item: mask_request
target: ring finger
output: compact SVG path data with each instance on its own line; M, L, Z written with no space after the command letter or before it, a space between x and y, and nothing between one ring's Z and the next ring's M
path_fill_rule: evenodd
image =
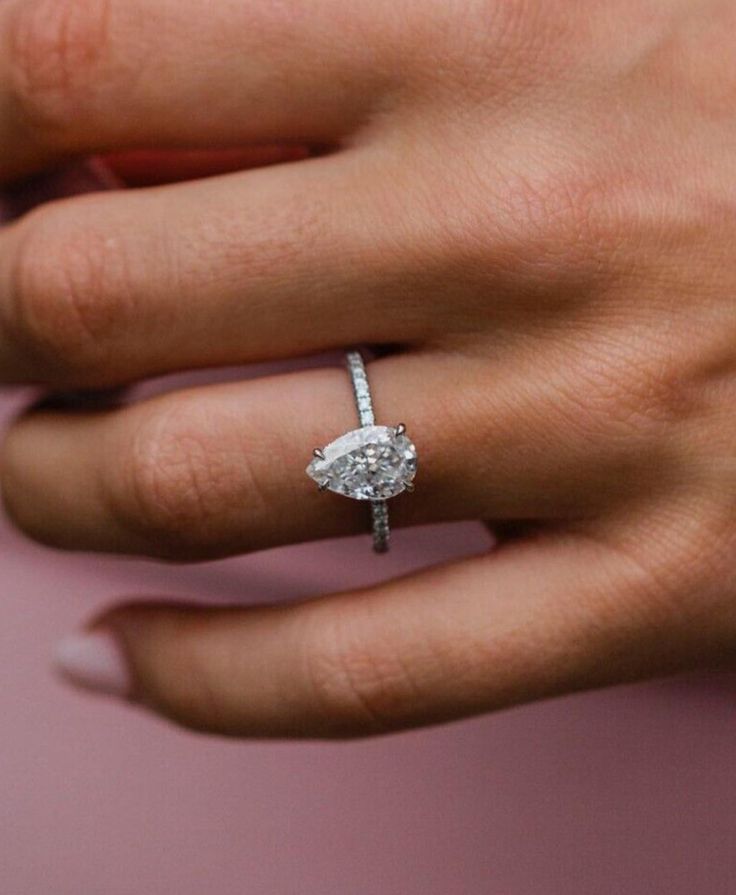
M367 505L317 491L304 472L312 449L357 426L348 377L342 370L322 369L241 383L211 386L170 394L125 408L94 413L33 412L18 421L8 436L2 461L4 497L12 518L34 538L59 547L156 555L182 560L222 556L293 542L366 531ZM392 521L398 525L457 519L554 519L596 511L595 502L609 500L611 457L590 453L585 422L578 429L566 422L564 405L556 418L544 412L560 398L541 387L531 394L526 380L499 369L483 373L486 363L452 355L416 353L385 358L369 366L379 423L405 422L420 454L416 493L392 501ZM492 419L493 426L477 425L476 419Z

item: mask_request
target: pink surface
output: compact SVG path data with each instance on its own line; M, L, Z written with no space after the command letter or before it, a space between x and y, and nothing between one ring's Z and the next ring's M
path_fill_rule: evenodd
M474 525L400 532L392 555L375 560L364 539L286 549L185 570L144 562L59 554L28 544L4 525L0 529L3 616L0 631L3 683L0 693L0 889L11 895L456 895L732 895L736 889L735 827L736 819L736 728L733 681L725 676L667 682L579 696L443 728L363 743L335 744L230 743L186 734L139 712L74 693L54 681L46 668L54 642L103 604L122 595L160 594L243 602L289 599L364 582L483 546L487 537ZM1 405L9 413L15 397Z

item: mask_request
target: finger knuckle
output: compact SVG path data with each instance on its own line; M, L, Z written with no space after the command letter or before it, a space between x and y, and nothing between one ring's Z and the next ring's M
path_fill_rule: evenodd
M475 27L466 29L465 40L471 41L471 50L475 49L482 60L491 59L494 65L506 72L508 56L521 57L527 62L529 53L546 33L545 20L553 17L547 7L553 4L542 5L521 0L481 0L470 7L466 7ZM488 53L489 48L495 50L492 54Z
M507 178L503 193L503 207L510 235L518 239L521 250L521 257L530 274L559 270L566 273L588 261L601 243L601 238L610 242L609 225L600 212L604 206L602 185L598 182L595 172L580 170L571 175L567 169L566 160L560 159L546 170L531 175L517 171Z
M674 499L647 517L645 532L639 527L616 542L616 588L609 590L610 627L612 631L622 610L642 635L678 639L683 645L712 643L720 639L733 637L734 625L730 605L736 589L736 570L733 559L736 542L736 525L727 518L728 511L723 500L691 495L686 510Z
M208 549L208 545L217 543L233 504L233 471L217 450L218 423L210 419L204 419L182 403L176 402L164 411L157 410L146 416L132 434L130 444L125 451L126 459L116 468L114 484L107 489L115 518L142 537L153 554L180 559L197 558Z
M371 735L397 729L413 713L418 688L399 652L392 647L388 639L380 640L365 634L371 629L355 619L353 610L342 614L339 609L324 619L315 617L314 637L306 638L306 678L324 722L326 735L341 738Z
M210 640L203 636L199 626L184 623L179 630L177 638L177 660L174 675L167 673L153 697L159 708L173 721L190 730L207 733L232 731L232 719L238 715L238 691L232 684L237 678L238 669L236 657L222 657L222 645L218 644L218 661L213 663L213 650Z
M417 18L406 17L406 34L402 33L402 48L408 48L414 58L420 62L420 75L436 89L442 90L449 80L454 90L461 90L461 96L482 87L481 97L488 94L489 81L498 82L501 75L509 77L507 58L523 56L526 61L529 48L538 41L542 29L539 24L541 5L522 0L479 0L470 4L443 0L431 0L421 5L421 16ZM442 69L438 71L437 64L444 61Z
M736 584L736 566L733 559L736 542L736 524L730 516L730 508L721 493L702 500L702 505L698 507L696 501L690 513L674 520L659 533L656 529L650 534L651 542L649 546L650 563L656 576L667 585L666 590L674 595L684 595L686 599L693 594L697 595L704 610L710 594L721 598L724 593L732 593Z
M421 244L431 264L447 267L463 266L469 288L487 291L490 285L521 297L520 309L531 303L554 296L554 307L568 307L583 303L608 285L612 265L606 260L620 248L623 230L615 212L616 203L593 167L570 173L567 157L545 159L543 166L520 166L515 162L501 164L482 146L474 158L461 154L461 168L455 165L439 176L434 175L434 190L430 188L429 167L419 166L416 202L431 223ZM488 313L495 314L497 307L489 302Z
M70 128L89 104L98 88L99 63L106 51L110 14L110 0L31 0L31 2L17 3L11 21L10 53L11 91L21 116L34 130L56 138Z
M5 324L12 340L24 350L37 366L52 371L64 384L95 385L98 379L104 380L111 343L120 329L127 290L121 279L125 278L120 259L107 239L84 222L74 221L70 215L61 215L50 207L31 214L25 221L16 246L9 300L5 308Z

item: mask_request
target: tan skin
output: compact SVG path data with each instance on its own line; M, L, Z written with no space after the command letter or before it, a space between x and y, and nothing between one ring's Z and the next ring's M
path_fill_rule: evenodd
M728 0L420 0L332 0L202 4L170 0L7 0L0 7L0 174L11 180L78 153L289 142L336 147L317 158L141 190L89 196L46 205L0 232L0 370L6 382L37 382L54 389L120 386L160 372L292 357L356 343L402 346L371 366L380 419L406 422L422 456L416 493L393 503L395 524L479 518L514 534L499 550L354 593L341 593L286 608L217 610L136 604L115 608L93 624L120 643L132 679L129 698L195 729L246 736L357 736L452 719L560 693L733 661L736 632L736 12ZM227 555L365 528L363 506L318 493L303 473L309 450L354 425L345 372L327 368L254 381L198 388L103 412L31 411L15 422L5 440L1 479L8 513L31 536L57 547L153 555L180 561Z

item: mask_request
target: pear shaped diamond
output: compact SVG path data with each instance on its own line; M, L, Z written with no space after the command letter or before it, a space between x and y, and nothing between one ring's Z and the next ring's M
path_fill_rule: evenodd
M410 486L417 469L417 454L415 446L405 434L403 427L365 426L347 433L331 443L318 453L307 468L307 474L324 488L357 500L385 500L400 493Z

